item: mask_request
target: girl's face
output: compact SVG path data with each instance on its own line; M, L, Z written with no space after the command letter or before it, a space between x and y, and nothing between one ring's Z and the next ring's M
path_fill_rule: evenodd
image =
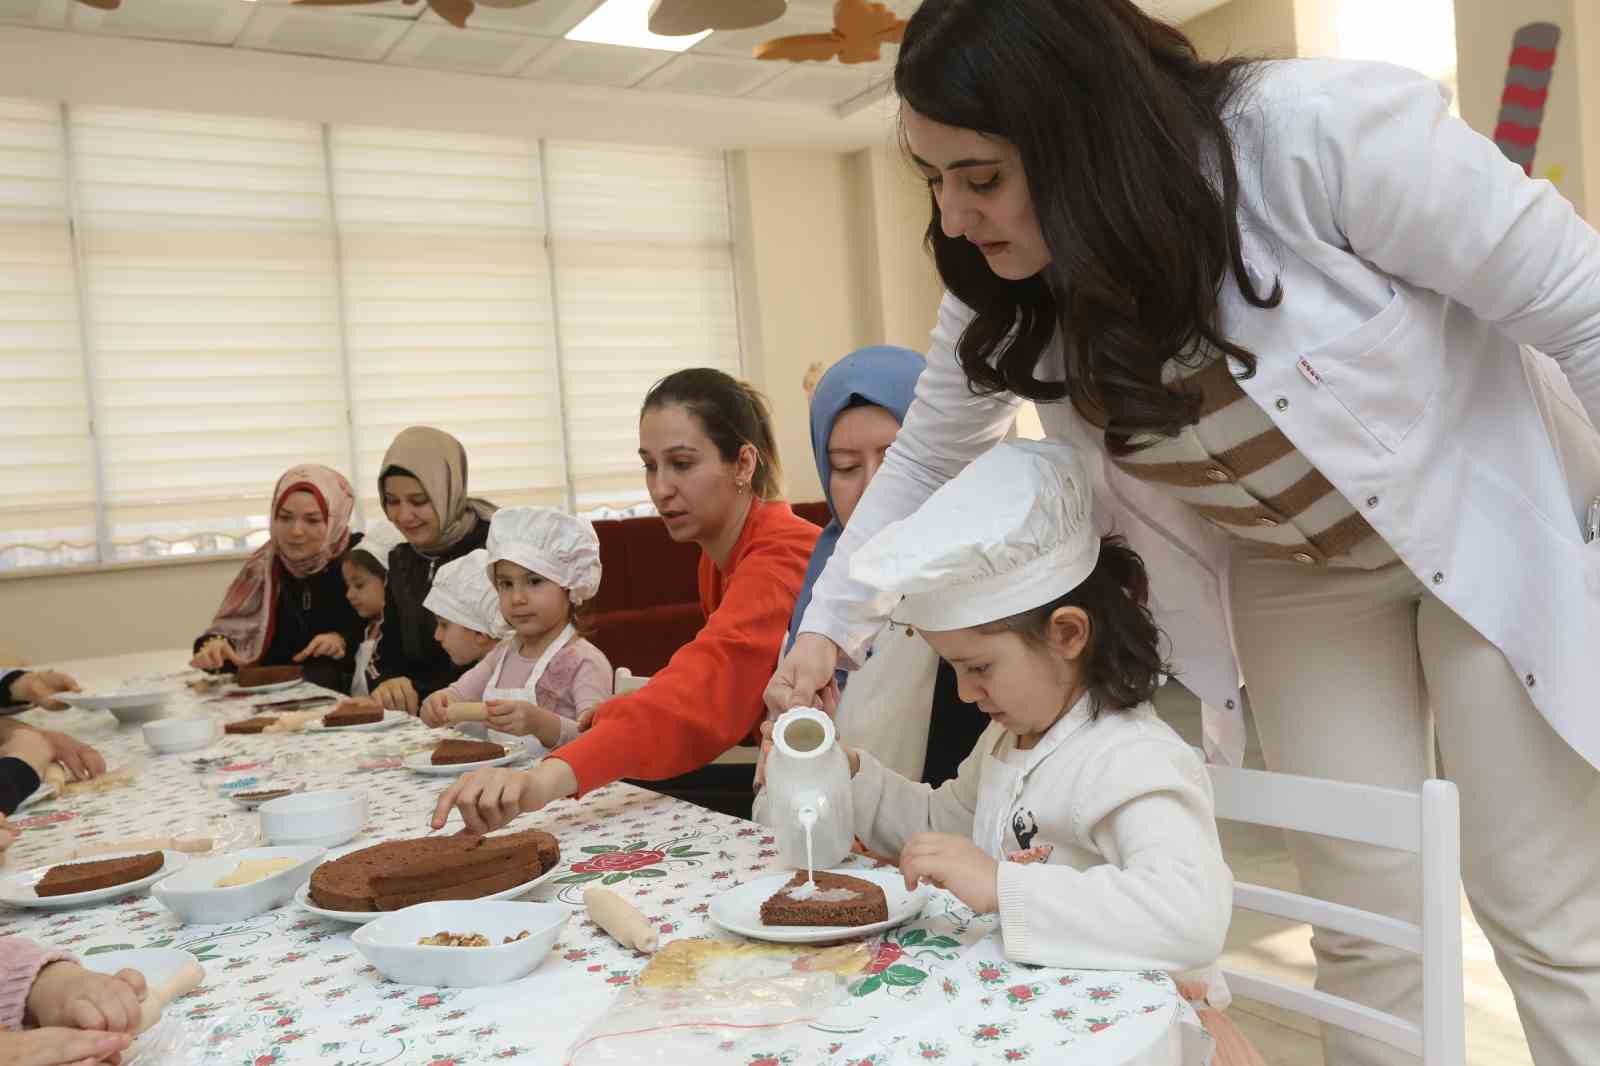
M383 479L383 504L385 513L390 522L400 530L410 544L417 547L423 547L436 541L440 533L440 522L436 511L427 493L419 481L412 477L395 474Z
M1049 639L1041 644L1012 631L985 632L981 627L947 631L919 631L934 651L951 664L957 674L959 697L973 703L1009 732L1025 740L1035 739L1049 729L1080 695L1084 680L1081 660L1088 641L1089 621L1082 609L1061 607L1052 619Z
M445 650L454 664L458 666L467 666L477 662L497 643L494 639L460 624L436 617L434 638Z
M739 518L739 499L748 493L755 466L755 448L745 445L736 462L726 462L705 432L698 418L680 405L651 408L640 417L639 455L644 465L648 492L674 541L714 544L730 523ZM736 487L741 479L747 487L743 495Z
M534 640L562 627L570 620L571 612L568 590L532 571L508 560L499 560L494 565L494 584L498 594L501 612L505 619L523 640Z
M945 126L903 105L902 118L906 139L915 163L937 198L944 234L952 239L964 237L978 247L995 274L1009 280L1023 280L1046 268L1052 258L1036 218L1019 152L1010 142L972 130Z
M370 621L378 619L383 615L385 603L385 580L374 575L366 568L346 559L340 564L346 587L346 597L351 606L362 619Z
M300 562L313 557L322 547L327 537L327 523L316 497L305 491L295 491L287 494L282 498L272 518L270 535L279 552L290 562Z
M847 409L835 420L828 439L829 492L840 526L845 526L869 483L881 465L885 454L900 429L900 424L891 412L878 405L864 405Z

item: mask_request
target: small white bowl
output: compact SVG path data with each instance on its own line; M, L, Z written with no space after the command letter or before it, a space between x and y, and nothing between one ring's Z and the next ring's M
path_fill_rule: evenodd
M163 702L132 707L114 707L108 708L113 717L121 724L137 724L160 720L165 716L166 710Z
M181 872L154 885L151 894L185 923L203 925L239 922L286 904L325 854L324 848L312 846L251 848L216 857L196 860ZM250 884L225 888L216 888L216 882L233 873L245 859L296 859L295 866Z
M323 790L299 793L266 802L258 808L263 834L270 843L278 845L308 845L333 847L353 839L365 826L368 814L368 801L365 791L345 790Z
M144 740L155 753L174 753L191 751L206 747L218 740L222 734L220 724L214 719L202 717L178 717L161 719L143 725Z
M473 900L424 903L386 914L356 930L350 937L362 955L384 975L396 983L440 987L476 987L502 984L525 977L540 965L573 912L566 905L551 903ZM471 948L419 945L419 940L442 931L461 934L480 933L489 939L492 946ZM525 929L530 935L507 945L502 940L516 936Z

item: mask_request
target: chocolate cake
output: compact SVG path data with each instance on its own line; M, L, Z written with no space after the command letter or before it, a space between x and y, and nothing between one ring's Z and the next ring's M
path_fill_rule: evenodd
M385 711L380 707L373 707L356 703L343 703L322 718L323 727L332 728L377 723L383 720Z
M886 921L888 917L887 901L883 888L871 881L845 875L822 871L814 872L816 893L807 899L795 899L789 893L807 882L806 870L797 872L781 889L760 906L760 917L763 924L773 926L827 926L850 927Z
M538 829L495 836L439 836L380 843L322 864L310 875L309 896L317 906L338 911L388 911L427 901L480 898L532 880L559 863L560 849L555 837Z
M261 734L267 727L276 723L278 719L272 716L258 716L224 724L224 732L228 734Z
M294 790L287 788L273 789L250 791L235 793L233 797L237 800L253 803L264 803L270 800L284 797L292 794Z
M282 666L257 666L239 667L236 682L241 688L251 688L291 681L300 681L303 676L303 668L294 664Z
M38 897L52 897L80 893L134 882L160 870L164 861L164 855L160 851L88 862L52 866L34 888Z
M457 739L447 739L439 743L432 752L431 763L436 766L472 763L502 758L507 752L502 745L484 741Z

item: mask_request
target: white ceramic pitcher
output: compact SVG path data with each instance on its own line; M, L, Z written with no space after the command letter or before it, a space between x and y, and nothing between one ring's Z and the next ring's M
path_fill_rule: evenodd
M838 742L834 723L823 711L808 707L792 708L777 719L772 731L773 749L766 762L766 788L769 798L769 818L774 829L781 863L793 869L807 869L807 827L811 837L810 867L817 871L838 865L849 853L854 838L852 797L848 759Z

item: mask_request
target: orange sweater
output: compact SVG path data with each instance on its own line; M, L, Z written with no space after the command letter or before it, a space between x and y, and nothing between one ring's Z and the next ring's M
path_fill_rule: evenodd
M699 768L755 732L764 717L763 692L778 662L793 608L820 528L796 515L785 502L754 501L725 569L720 569L702 552L699 564L699 597L707 620L692 642L680 648L643 689L602 703L590 729L551 754L572 766L580 795L624 777L660 780Z

